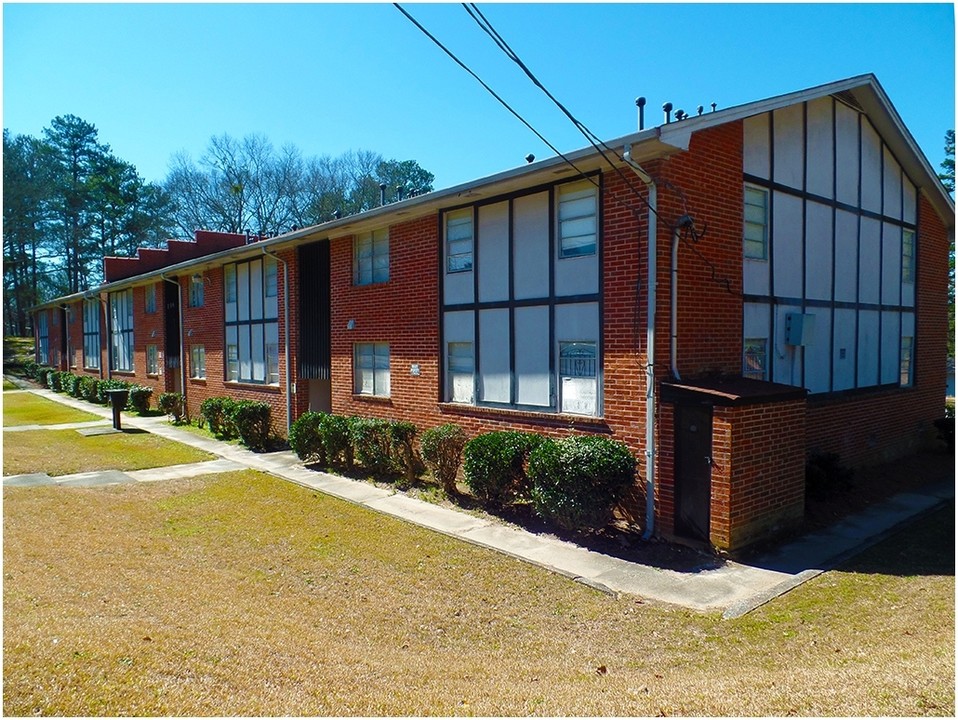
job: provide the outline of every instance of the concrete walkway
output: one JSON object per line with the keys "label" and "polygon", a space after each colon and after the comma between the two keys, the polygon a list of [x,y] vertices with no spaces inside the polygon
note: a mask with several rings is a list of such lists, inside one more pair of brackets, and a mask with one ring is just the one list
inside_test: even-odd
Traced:
{"label": "concrete walkway", "polygon": [[[428,503],[364,482],[306,469],[292,451],[256,454],[241,447],[202,437],[171,425],[165,417],[144,418],[123,413],[122,426],[141,429],[218,455],[219,461],[132,472],[87,473],[50,479],[37,475],[3,478],[4,485],[35,485],[40,484],[87,485],[167,479],[242,468],[253,468],[310,488],[537,565],[603,591],[639,597],[701,611],[722,612],[725,618],[739,617],[843,561],[901,528],[905,524],[954,497],[954,482],[943,483],[915,493],[904,493],[819,533],[811,533],[764,556],[743,563],[703,559],[701,567],[680,571],[636,563],[592,551],[571,543]],[[46,390],[31,390],[40,396],[110,418],[112,411]]]}

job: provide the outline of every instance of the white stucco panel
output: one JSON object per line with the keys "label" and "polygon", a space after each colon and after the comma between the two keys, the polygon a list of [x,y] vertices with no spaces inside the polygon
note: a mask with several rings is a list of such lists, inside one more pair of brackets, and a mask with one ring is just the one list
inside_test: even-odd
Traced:
{"label": "white stucco panel", "polygon": [[774,274],[774,292],[777,296],[800,297],[802,293],[803,265],[802,231],[804,218],[801,199],[775,191],[773,201],[773,229],[771,246]]}
{"label": "white stucco panel", "polygon": [[855,373],[856,351],[855,341],[857,312],[853,309],[836,308],[834,312],[833,344],[832,351],[833,377],[833,391],[855,388]]}
{"label": "white stucco panel", "polygon": [[901,219],[902,207],[902,175],[901,168],[887,147],[883,151],[883,202],[885,215],[897,219]]}
{"label": "white stucco panel", "polygon": [[549,406],[551,402],[550,349],[549,340],[549,310],[547,306],[516,308],[514,312],[516,349],[515,354],[515,366],[517,403],[521,405]]}
{"label": "white stucco panel", "polygon": [[858,284],[857,262],[858,254],[858,216],[843,210],[836,210],[835,239],[835,300],[842,302],[853,302],[857,300]]}
{"label": "white stucco panel", "polygon": [[881,273],[881,237],[880,239],[881,225],[877,220],[862,216],[860,230],[859,257],[859,301],[865,303],[876,303],[880,302],[879,288]]}
{"label": "white stucco panel", "polygon": [[902,258],[901,237],[901,227],[887,223],[883,223],[882,230],[882,286],[881,290],[882,304],[899,304],[901,299],[901,262]]}
{"label": "white stucco panel", "polygon": [[769,179],[770,156],[769,151],[769,114],[762,114],[746,118],[743,122],[743,158],[744,172],[765,179]]}
{"label": "white stucco panel", "polygon": [[849,205],[858,206],[859,152],[859,114],[842,103],[836,103],[836,199]]}
{"label": "white stucco panel", "polygon": [[541,298],[549,295],[549,193],[543,192],[518,198],[513,202],[514,282],[514,294],[516,299]]}
{"label": "white stucco panel", "polygon": [[882,182],[882,155],[881,142],[877,133],[868,122],[862,122],[861,190],[862,196],[862,207],[873,212],[881,212],[882,206],[881,200]]}
{"label": "white stucco panel", "polygon": [[834,144],[832,126],[832,111],[833,101],[829,96],[807,103],[807,141],[808,147],[806,189],[811,193],[830,199],[834,197],[833,176],[833,150]]}
{"label": "white stucco panel", "polygon": [[806,298],[826,300],[831,300],[832,284],[833,245],[832,230],[832,208],[809,200],[806,205],[805,251]]}
{"label": "white stucco panel", "polygon": [[858,368],[857,387],[870,387],[878,384],[879,376],[879,311],[863,310],[858,313],[858,351],[857,356]]}
{"label": "white stucco panel", "polygon": [[799,104],[773,111],[774,164],[774,180],[779,183],[802,190],[804,170],[804,157],[803,106]]}
{"label": "white stucco panel", "polygon": [[509,290],[508,283],[508,268],[509,202],[500,202],[492,205],[483,206],[479,209],[478,236],[478,244],[479,298],[482,302],[508,299]]}

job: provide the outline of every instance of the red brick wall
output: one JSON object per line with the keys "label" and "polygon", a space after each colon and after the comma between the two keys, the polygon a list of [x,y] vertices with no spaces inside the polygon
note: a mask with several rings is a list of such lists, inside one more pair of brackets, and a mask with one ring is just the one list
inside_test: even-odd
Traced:
{"label": "red brick wall", "polygon": [[914,450],[933,432],[932,421],[944,415],[947,309],[948,237],[941,220],[925,198],[921,195],[918,214],[917,305],[914,387],[859,392],[832,398],[809,398],[807,419],[809,451],[837,453],[845,465],[860,465],[883,462]]}
{"label": "red brick wall", "polygon": [[692,215],[698,232],[705,232],[698,244],[689,239],[680,243],[678,255],[678,335],[677,370],[683,378],[714,372],[738,374],[741,370],[742,334],[742,263],[743,203],[742,154],[743,134],[740,122],[733,122],[693,134],[688,152],[671,156],[652,171],[659,183],[658,292],[657,345],[659,378],[667,374],[670,330],[669,308],[671,248],[672,240],[669,225],[684,214]]}
{"label": "red brick wall", "polygon": [[[189,286],[192,273],[177,277],[183,288],[182,301],[184,344],[183,359],[186,370],[186,395],[190,418],[198,417],[203,399],[228,396],[237,399],[267,402],[271,407],[271,423],[274,434],[286,437],[285,369],[283,343],[284,339],[283,298],[285,293],[282,263],[278,263],[277,275],[280,377],[279,386],[248,383],[225,382],[225,335],[224,276],[222,266],[204,271],[204,302],[201,307],[189,308]],[[191,379],[191,347],[194,343],[204,345],[206,360],[206,379]],[[290,273],[296,273],[295,251],[287,251],[278,254],[290,263]]]}

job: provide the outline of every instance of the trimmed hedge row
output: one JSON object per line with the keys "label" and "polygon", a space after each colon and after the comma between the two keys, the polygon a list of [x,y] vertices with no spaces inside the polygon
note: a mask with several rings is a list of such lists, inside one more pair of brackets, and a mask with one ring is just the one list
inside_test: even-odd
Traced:
{"label": "trimmed hedge row", "polygon": [[253,450],[261,450],[265,449],[269,439],[271,408],[268,403],[248,400],[237,400],[227,397],[215,397],[204,400],[200,406],[200,424],[207,423],[211,432],[222,439],[230,439],[239,438],[244,445]]}
{"label": "trimmed hedge row", "polygon": [[411,483],[422,472],[423,464],[415,448],[415,440],[418,430],[414,424],[407,422],[343,416],[318,412],[306,412],[291,425],[289,440],[290,446],[304,462],[352,469],[357,461],[369,473],[386,476],[400,474]]}
{"label": "trimmed hedge row", "polygon": [[125,409],[142,415],[150,412],[150,403],[153,392],[152,388],[115,379],[103,380],[84,375],[79,375],[42,366],[36,366],[28,377],[32,377],[55,392],[68,394],[75,398],[98,404],[109,404],[109,397],[105,391],[113,389],[126,389],[129,394]]}
{"label": "trimmed hedge row", "polygon": [[354,459],[373,475],[386,476],[401,474],[410,483],[423,471],[423,460],[448,497],[457,497],[456,477],[461,464],[464,468],[465,482],[477,499],[497,507],[529,501],[535,513],[565,529],[603,528],[611,519],[613,510],[634,483],[636,459],[623,443],[602,436],[576,436],[555,440],[535,434],[509,431],[484,433],[468,441],[462,428],[453,423],[429,429],[419,435],[421,458],[415,447],[416,427],[410,423],[309,412],[294,421],[289,438],[291,447],[304,462],[351,468]]}

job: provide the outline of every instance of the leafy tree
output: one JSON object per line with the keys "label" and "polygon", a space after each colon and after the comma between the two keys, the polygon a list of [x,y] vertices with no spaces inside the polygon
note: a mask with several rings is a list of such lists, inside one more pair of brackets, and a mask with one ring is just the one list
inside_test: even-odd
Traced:
{"label": "leafy tree", "polygon": [[[952,236],[949,252],[948,312],[949,324],[948,341],[948,357],[954,360],[955,354],[955,247],[954,240]],[[938,176],[947,190],[954,195],[955,187],[955,134],[953,129],[947,131],[945,135],[945,158],[940,165],[941,171]]]}
{"label": "leafy tree", "polygon": [[49,191],[49,176],[44,159],[45,150],[41,141],[28,136],[13,136],[4,128],[3,137],[3,223],[4,305],[5,333],[13,335],[26,335],[31,327],[27,310],[39,301],[41,296],[40,288],[45,279],[43,266],[44,256],[44,232],[47,215],[44,200]]}

